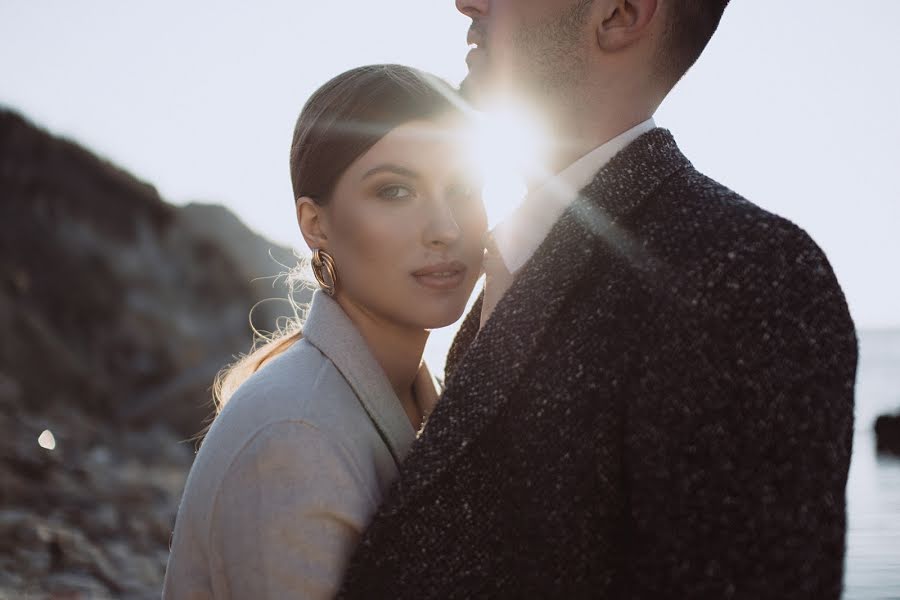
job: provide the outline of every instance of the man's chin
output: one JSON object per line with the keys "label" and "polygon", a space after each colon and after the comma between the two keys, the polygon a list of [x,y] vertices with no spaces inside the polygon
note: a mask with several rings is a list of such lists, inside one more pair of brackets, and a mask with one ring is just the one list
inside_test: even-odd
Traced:
{"label": "man's chin", "polygon": [[468,74],[460,84],[460,95],[474,107],[481,110],[485,110],[492,106],[514,100],[531,97],[524,89],[516,85],[510,77],[505,76],[495,69],[470,68]]}
{"label": "man's chin", "polygon": [[467,76],[460,84],[460,95],[476,108],[482,108],[488,104],[496,92],[495,86],[491,84],[483,74],[470,70]]}

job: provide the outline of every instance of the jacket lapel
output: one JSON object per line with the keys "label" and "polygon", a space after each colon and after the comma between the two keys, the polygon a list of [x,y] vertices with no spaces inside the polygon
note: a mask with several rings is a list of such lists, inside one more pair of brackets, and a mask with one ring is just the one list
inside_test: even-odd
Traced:
{"label": "jacket lapel", "polygon": [[528,364],[540,357],[546,336],[565,337],[566,327],[556,323],[556,317],[586,270],[603,268],[592,261],[597,249],[607,244],[624,253],[633,253],[641,245],[630,239],[617,225],[653,193],[666,178],[690,164],[678,150],[673,138],[666,130],[654,129],[639,138],[611,160],[562,215],[533,256],[520,270],[483,329],[478,331],[481,301],[476,302],[464,322],[448,356],[447,381],[445,391],[402,467],[403,475],[394,488],[394,496],[385,509],[390,514],[439,478],[459,458],[513,396],[525,393],[516,389]]}
{"label": "jacket lapel", "polygon": [[[398,465],[404,460],[416,434],[397,397],[385,373],[375,358],[361,334],[337,302],[318,289],[314,294],[308,315],[303,326],[303,335],[306,340],[320,350],[335,366],[350,386],[381,436]],[[424,389],[421,381],[418,388]]]}
{"label": "jacket lapel", "polygon": [[451,379],[457,367],[479,331],[481,310],[483,302],[484,292],[482,290],[457,332],[449,349],[445,365],[445,381]]}

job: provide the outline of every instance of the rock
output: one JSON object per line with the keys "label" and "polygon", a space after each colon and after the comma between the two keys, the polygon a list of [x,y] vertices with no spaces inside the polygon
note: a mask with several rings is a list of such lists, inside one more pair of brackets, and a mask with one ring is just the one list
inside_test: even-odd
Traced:
{"label": "rock", "polygon": [[64,571],[82,571],[90,574],[112,591],[121,591],[122,587],[118,580],[116,570],[102,549],[98,547],[79,530],[62,524],[46,524],[42,535],[47,541],[56,556],[56,567]]}
{"label": "rock", "polygon": [[95,599],[102,600],[111,599],[117,597],[110,594],[110,590],[101,582],[89,575],[78,573],[60,573],[50,575],[44,584],[53,599],[80,600]]}
{"label": "rock", "polygon": [[877,418],[874,426],[876,437],[877,451],[884,453],[888,453],[900,456],[900,413],[893,415],[882,415]]}
{"label": "rock", "polygon": [[22,387],[15,379],[6,373],[0,372],[0,405],[11,406],[20,406],[23,396]]}
{"label": "rock", "polygon": [[[0,555],[4,556],[7,560],[14,556],[14,563],[19,567],[18,572],[22,573],[34,570],[38,572],[42,572],[49,568],[50,558],[44,540],[40,537],[39,532],[43,522],[41,518],[23,509],[0,510]],[[24,561],[19,558],[29,552],[42,555],[26,557]]]}
{"label": "rock", "polygon": [[[177,217],[178,221],[196,237],[213,243],[224,250],[241,272],[247,275],[255,297],[265,301],[255,307],[252,314],[254,326],[259,330],[274,331],[278,318],[290,315],[287,304],[274,292],[279,288],[273,283],[296,265],[298,258],[293,249],[277,245],[249,229],[232,213],[220,205],[190,203],[180,208]],[[307,290],[299,293],[295,300],[299,303],[309,302],[312,294]]]}
{"label": "rock", "polygon": [[[0,560],[0,592],[7,590],[17,590],[20,598],[34,598],[39,597],[37,594],[38,590],[36,584],[30,584],[22,574],[14,572],[5,561]],[[0,598],[12,598],[12,596],[0,593]]]}
{"label": "rock", "polygon": [[[210,387],[218,370],[251,347],[252,331],[248,320],[252,308],[261,301],[288,297],[286,287],[273,288],[272,280],[297,262],[292,249],[278,246],[249,229],[223,206],[196,204],[179,208],[165,202],[153,187],[72,142],[44,132],[9,110],[0,111],[0,288],[0,372],[16,374],[14,383],[0,377],[0,408],[27,399],[40,411],[61,400],[60,391],[87,411],[130,427],[144,427],[156,422],[168,423],[186,437],[200,432],[212,411]],[[278,318],[293,315],[287,302],[264,302],[252,313],[256,327],[272,330]],[[309,301],[308,291],[296,300]]]}
{"label": "rock", "polygon": [[120,408],[120,421],[131,427],[146,427],[160,420],[159,414],[166,412],[166,422],[185,437],[191,437],[199,433],[203,424],[216,412],[210,387],[218,372],[232,360],[231,356],[217,355],[196,366],[186,369],[163,384],[134,397],[129,403]]}
{"label": "rock", "polygon": [[[180,438],[160,424],[145,431],[121,431],[108,422],[72,412],[67,421],[50,411],[43,415],[23,414],[8,422],[0,441],[5,452],[0,456],[3,508],[0,512],[0,573],[17,575],[0,577],[0,598],[36,597],[115,598],[159,598],[176,511],[193,454],[192,445],[179,443]],[[61,442],[52,453],[38,446],[36,430],[50,427]],[[45,458],[39,468],[21,469],[30,454]]]}
{"label": "rock", "polygon": [[[273,288],[272,279],[294,265],[294,253],[256,235],[223,207],[194,204],[180,209],[164,201],[153,187],[72,142],[52,136],[11,111],[0,109],[0,326],[0,546],[0,598],[159,598],[176,511],[197,444],[191,440],[212,413],[210,386],[218,370],[251,347],[250,311],[259,301],[288,295],[285,287]],[[278,317],[293,316],[287,302],[270,302],[252,314],[256,328],[272,330]],[[308,302],[308,290],[294,300]]]}
{"label": "rock", "polygon": [[92,532],[101,539],[106,539],[113,538],[120,530],[120,514],[116,504],[102,504],[88,514],[84,521],[84,528]]}

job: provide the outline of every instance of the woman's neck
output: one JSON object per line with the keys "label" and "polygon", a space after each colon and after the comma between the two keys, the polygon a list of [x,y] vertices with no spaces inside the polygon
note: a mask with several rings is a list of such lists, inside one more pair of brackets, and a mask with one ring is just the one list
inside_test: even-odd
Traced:
{"label": "woman's neck", "polygon": [[364,307],[338,296],[337,301],[362,335],[375,358],[386,374],[412,425],[416,430],[421,423],[422,415],[413,393],[413,388],[421,363],[425,345],[430,333],[426,330],[402,326],[379,317]]}

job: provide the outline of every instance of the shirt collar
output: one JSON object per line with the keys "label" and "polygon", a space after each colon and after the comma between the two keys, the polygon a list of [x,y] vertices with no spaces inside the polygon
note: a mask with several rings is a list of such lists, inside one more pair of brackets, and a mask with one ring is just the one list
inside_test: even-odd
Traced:
{"label": "shirt collar", "polygon": [[657,127],[652,117],[599,146],[577,160],[558,174],[550,178],[530,192],[512,214],[493,229],[492,234],[499,251],[508,270],[513,273],[520,269],[532,256],[564,211],[577,197],[580,190],[589,184],[594,176],[613,157],[641,135]]}

